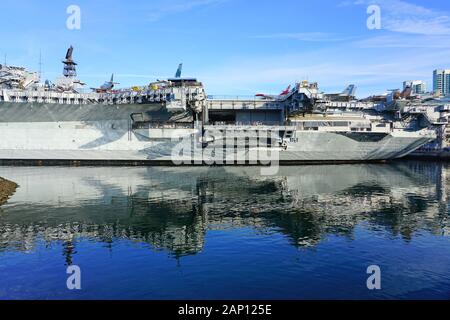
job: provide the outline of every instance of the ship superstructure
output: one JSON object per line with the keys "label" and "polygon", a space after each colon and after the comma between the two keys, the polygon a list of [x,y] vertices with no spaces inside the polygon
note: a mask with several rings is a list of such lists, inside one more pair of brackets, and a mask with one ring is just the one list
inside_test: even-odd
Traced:
{"label": "ship superstructure", "polygon": [[33,85],[39,82],[39,74],[27,71],[24,67],[18,67],[3,65],[0,64],[0,88],[7,89],[14,89],[23,90],[29,88]]}
{"label": "ship superstructure", "polygon": [[281,162],[360,161],[375,161],[397,158],[408,154],[436,138],[433,130],[395,120],[395,112],[391,118],[380,115],[377,103],[352,101],[355,87],[349,88],[334,101],[320,91],[317,83],[301,82],[277,96],[262,95],[254,98],[216,98],[207,96],[202,83],[193,78],[181,78],[182,64],[173,79],[153,82],[148,85],[116,90],[113,76],[110,82],[89,92],[82,90],[84,84],[77,79],[76,65],[72,47],[68,49],[64,62],[63,76],[53,84],[48,81],[42,85],[37,74],[18,68],[2,66],[0,73],[0,161],[73,162],[123,162],[137,164],[148,163],[213,164],[258,163],[269,154]]}

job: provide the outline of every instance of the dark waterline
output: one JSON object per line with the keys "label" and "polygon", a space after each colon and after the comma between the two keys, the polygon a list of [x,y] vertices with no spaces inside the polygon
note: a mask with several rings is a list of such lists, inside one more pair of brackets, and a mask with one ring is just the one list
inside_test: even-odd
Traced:
{"label": "dark waterline", "polygon": [[[0,208],[0,299],[351,299],[450,299],[450,236],[448,176],[450,166],[444,163],[408,161],[388,164],[371,164],[282,167],[276,176],[261,176],[260,168],[246,167],[225,168],[59,167],[0,167],[0,176],[18,183],[20,187],[8,203]],[[82,271],[82,291],[69,291],[66,286],[67,265],[79,265]],[[367,268],[371,265],[379,265],[382,271],[382,290],[372,292],[366,288]]]}

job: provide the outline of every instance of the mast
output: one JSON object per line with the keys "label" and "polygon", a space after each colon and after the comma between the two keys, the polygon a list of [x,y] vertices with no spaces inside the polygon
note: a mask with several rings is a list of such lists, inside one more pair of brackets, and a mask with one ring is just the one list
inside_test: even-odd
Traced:
{"label": "mast", "polygon": [[41,80],[42,76],[42,53],[40,49],[39,58],[39,77]]}

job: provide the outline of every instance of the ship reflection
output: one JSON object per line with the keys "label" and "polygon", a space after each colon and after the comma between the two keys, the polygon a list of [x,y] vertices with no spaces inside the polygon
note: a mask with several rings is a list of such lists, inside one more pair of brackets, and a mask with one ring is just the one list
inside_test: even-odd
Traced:
{"label": "ship reflection", "polygon": [[283,234],[296,248],[313,247],[329,235],[339,235],[351,239],[357,226],[382,231],[389,236],[401,237],[406,241],[413,239],[415,235],[425,231],[438,235],[448,234],[450,229],[447,204],[447,166],[442,164],[415,162],[402,162],[382,165],[303,166],[281,168],[278,176],[261,176],[259,168],[20,168],[0,167],[0,175],[18,182],[20,187],[8,205],[0,208],[0,252],[9,251],[32,252],[39,241],[62,244],[67,265],[71,265],[72,257],[77,251],[77,240],[86,239],[103,243],[113,251],[115,241],[123,240],[147,245],[153,249],[166,251],[175,257],[196,254],[202,251],[208,231],[253,228],[259,232]]}

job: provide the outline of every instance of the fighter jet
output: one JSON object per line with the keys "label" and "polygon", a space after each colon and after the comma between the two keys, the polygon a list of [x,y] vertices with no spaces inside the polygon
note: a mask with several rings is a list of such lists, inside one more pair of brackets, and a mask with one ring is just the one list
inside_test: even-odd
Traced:
{"label": "fighter jet", "polygon": [[258,93],[254,96],[257,97],[259,97],[265,99],[274,100],[278,100],[283,98],[288,95],[291,91],[291,86],[290,84],[287,88],[278,95],[270,95]]}
{"label": "fighter jet", "polygon": [[341,93],[337,93],[327,94],[326,95],[327,98],[333,101],[340,101],[347,102],[352,100],[355,98],[356,94],[357,87],[355,85],[351,84]]}
{"label": "fighter jet", "polygon": [[110,81],[105,82],[100,88],[90,88],[94,91],[98,93],[103,93],[108,92],[112,90],[116,84],[120,84],[116,82],[114,82],[114,74],[112,74]]}

